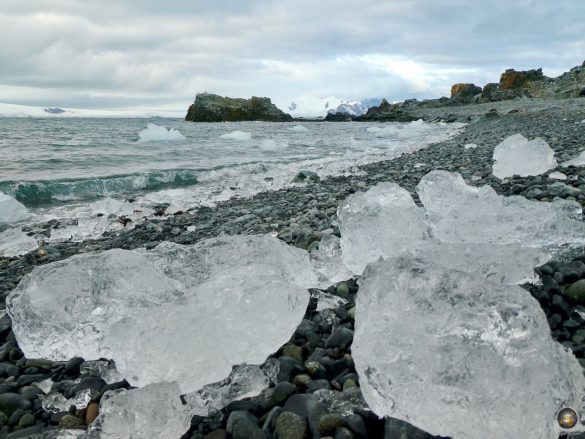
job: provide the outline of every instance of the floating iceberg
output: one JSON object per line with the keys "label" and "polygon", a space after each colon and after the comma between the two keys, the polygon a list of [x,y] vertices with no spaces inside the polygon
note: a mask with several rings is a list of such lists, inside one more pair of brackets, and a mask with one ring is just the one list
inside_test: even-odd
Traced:
{"label": "floating iceberg", "polygon": [[573,166],[577,166],[577,167],[585,165],[585,151],[583,151],[570,160],[567,161],[560,164],[564,167]]}
{"label": "floating iceberg", "polygon": [[245,132],[237,130],[230,133],[227,133],[220,136],[221,140],[222,139],[241,141],[246,141],[251,140],[252,136],[253,135],[249,132]]}
{"label": "floating iceberg", "polygon": [[90,428],[93,434],[89,437],[96,437],[95,432],[99,432],[101,438],[129,439],[180,438],[189,428],[191,415],[180,399],[180,390],[177,384],[161,383],[152,384],[140,389],[109,391],[105,393],[100,402],[100,414]]}
{"label": "floating iceberg", "polygon": [[114,360],[118,371],[135,387],[160,382],[178,382],[182,393],[192,392],[226,377],[235,363],[259,364],[288,340],[303,317],[309,300],[308,289],[317,283],[307,253],[268,236],[234,236],[204,240],[190,247],[164,242],[151,251],[112,250],[85,254],[39,267],[25,277],[7,299],[7,306],[19,345],[27,357],[63,360],[78,356],[88,359],[110,358]]}
{"label": "floating iceberg", "polygon": [[536,138],[530,141],[520,134],[516,134],[507,138],[494,148],[493,158],[495,162],[493,166],[493,175],[500,179],[515,175],[524,176],[539,175],[557,166],[557,161],[554,155],[554,151],[542,138]]}
{"label": "floating iceberg", "polygon": [[294,126],[287,128],[291,131],[300,132],[305,132],[309,131],[309,129],[302,125],[294,125]]}
{"label": "floating iceberg", "polygon": [[280,151],[286,149],[289,145],[285,142],[283,142],[279,143],[272,139],[265,139],[260,143],[259,147],[261,150],[268,151]]}
{"label": "floating iceberg", "polygon": [[139,142],[164,141],[179,141],[186,140],[185,136],[177,130],[173,128],[168,129],[164,127],[155,124],[149,123],[146,128],[139,132]]}
{"label": "floating iceberg", "polygon": [[[556,419],[558,411],[567,407],[584,416],[585,379],[580,365],[574,356],[551,338],[548,323],[537,301],[521,288],[489,282],[477,275],[462,272],[430,262],[434,256],[422,253],[420,258],[403,258],[383,260],[369,266],[361,279],[356,312],[356,330],[352,351],[364,397],[371,409],[379,416],[389,416],[405,420],[430,433],[459,439],[478,438],[556,438],[561,431]],[[580,423],[574,430],[583,430]]]}
{"label": "floating iceberg", "polygon": [[[469,272],[476,272],[494,281],[516,283],[534,277],[533,268],[546,262],[568,246],[582,246],[585,242],[585,225],[581,220],[581,207],[577,202],[560,200],[549,203],[533,201],[518,196],[508,197],[498,196],[489,185],[478,188],[467,185],[459,174],[442,171],[434,171],[424,176],[416,189],[424,208],[417,206],[408,191],[393,183],[382,183],[363,193],[357,193],[347,198],[338,209],[343,264],[355,274],[361,274],[368,263],[377,261],[380,257],[391,258],[405,254],[431,253],[446,266]],[[321,277],[332,273],[320,270]]]}
{"label": "floating iceberg", "polygon": [[0,223],[9,223],[21,221],[28,219],[30,217],[30,213],[24,205],[12,197],[4,193],[0,192]]}

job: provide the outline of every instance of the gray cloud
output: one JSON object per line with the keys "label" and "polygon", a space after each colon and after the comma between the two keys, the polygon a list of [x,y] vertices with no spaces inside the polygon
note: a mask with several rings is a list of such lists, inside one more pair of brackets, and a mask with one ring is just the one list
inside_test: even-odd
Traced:
{"label": "gray cloud", "polygon": [[92,108],[148,107],[184,110],[198,90],[237,96],[268,95],[281,105],[302,96],[336,96],[355,99],[382,96],[397,100],[412,97],[432,97],[447,93],[451,83],[470,80],[480,84],[496,80],[502,69],[543,67],[548,74],[555,75],[583,61],[585,50],[583,27],[585,4],[582,0],[493,0],[489,2],[472,2],[461,0],[356,0],[228,1],[204,1],[98,0],[4,0],[0,14],[1,43],[0,102]]}

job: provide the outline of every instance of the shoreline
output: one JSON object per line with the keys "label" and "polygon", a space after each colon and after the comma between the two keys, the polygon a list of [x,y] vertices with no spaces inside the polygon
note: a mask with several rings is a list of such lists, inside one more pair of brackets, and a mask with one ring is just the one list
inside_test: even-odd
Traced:
{"label": "shoreline", "polygon": [[[331,177],[301,186],[260,193],[249,198],[233,199],[162,220],[148,219],[131,230],[105,233],[102,238],[80,242],[49,243],[40,251],[36,250],[20,257],[0,259],[0,299],[3,309],[6,297],[24,275],[37,265],[64,259],[75,254],[114,248],[132,249],[140,247],[152,248],[162,241],[190,244],[225,233],[231,235],[240,234],[274,233],[287,244],[310,250],[315,247],[323,235],[340,233],[336,223],[336,210],[339,203],[351,193],[363,191],[381,182],[395,182],[416,196],[414,188],[422,176],[435,169],[459,172],[469,184],[477,186],[489,184],[501,195],[524,195],[528,198],[549,201],[556,197],[576,200],[585,207],[585,168],[555,168],[569,177],[561,184],[544,176],[505,179],[501,181],[491,175],[491,159],[494,147],[506,137],[519,132],[529,138],[543,137],[555,151],[561,163],[585,149],[585,98],[563,101],[553,100],[537,102],[522,100],[437,109],[421,109],[431,120],[441,114],[470,122],[462,133],[446,141],[394,159],[361,166],[363,172],[355,175]],[[329,340],[335,330],[331,325],[315,329],[314,324],[322,318],[315,310],[316,303],[312,300],[306,318],[313,322],[311,331],[320,339],[310,352],[306,344],[311,336],[297,331],[290,342],[276,354],[281,364],[289,364],[289,375],[276,387],[287,395],[282,402],[274,393],[266,398],[276,406],[256,400],[231,403],[219,418],[197,419],[186,437],[203,438],[209,433],[225,429],[230,416],[242,410],[265,417],[279,404],[291,411],[290,403],[291,392],[300,395],[318,390],[307,385],[312,381],[326,389],[345,390],[348,379],[358,386],[350,360],[350,343],[335,345]],[[580,349],[578,358],[585,359],[585,350],[572,341],[579,328],[585,328],[585,319],[576,317],[575,310],[583,311],[557,299],[561,290],[576,280],[572,274],[568,275],[566,265],[557,261],[548,263],[538,274],[554,279],[554,283],[531,287],[531,291],[548,315],[553,337],[567,346]],[[18,390],[48,376],[66,381],[80,376],[79,366],[70,368],[64,364],[38,364],[22,358],[11,331],[9,318],[5,316],[0,319],[3,359],[18,368],[18,377],[7,382],[18,384]],[[401,431],[414,434],[405,424],[389,427],[366,412],[329,420],[338,428],[346,428],[356,437],[356,431],[364,426],[373,435],[388,429],[388,435]],[[333,309],[340,326],[353,331],[351,311],[357,291],[355,280],[330,286],[327,292],[344,298],[348,304]],[[332,363],[321,363],[326,370],[336,371],[340,366],[346,374],[342,377],[329,371],[325,376],[310,376],[306,383],[295,382],[295,377],[309,373],[301,363],[308,358],[322,345]],[[87,419],[87,412],[62,414],[59,419],[40,413],[34,417],[50,425],[73,425],[76,421],[64,416],[70,416],[79,420]],[[4,393],[21,392],[5,383]],[[475,143],[479,148],[465,149],[464,144]],[[494,107],[499,115],[485,116]],[[565,325],[566,321],[577,321],[577,326]],[[294,375],[295,366],[305,369]],[[32,395],[31,406],[40,400]],[[19,419],[9,430],[19,425]]]}

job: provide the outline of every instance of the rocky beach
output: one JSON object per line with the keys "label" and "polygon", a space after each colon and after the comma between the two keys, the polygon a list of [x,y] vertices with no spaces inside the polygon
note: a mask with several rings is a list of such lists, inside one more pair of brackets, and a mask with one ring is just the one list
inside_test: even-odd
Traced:
{"label": "rocky beach", "polygon": [[[524,96],[512,100],[410,110],[411,117],[435,120],[459,121],[467,124],[460,134],[429,148],[357,167],[348,175],[306,179],[301,185],[220,202],[214,206],[178,211],[162,218],[152,216],[131,229],[106,232],[102,237],[78,242],[50,242],[24,255],[0,259],[0,294],[3,310],[7,298],[23,278],[37,267],[91,252],[115,249],[155,249],[162,241],[187,245],[222,236],[270,234],[288,245],[311,252],[317,251],[323,238],[341,235],[337,209],[348,196],[365,192],[380,183],[392,182],[407,190],[420,205],[416,185],[431,171],[443,170],[460,174],[468,185],[477,187],[489,185],[501,196],[519,195],[542,203],[564,198],[585,205],[585,168],[578,166],[558,166],[541,175],[498,179],[492,173],[494,148],[508,137],[519,133],[531,139],[541,137],[553,149],[560,164],[579,155],[585,147],[585,100],[579,97],[563,99],[537,99]],[[360,296],[359,278],[354,276],[321,289],[314,289],[304,317],[290,339],[266,360],[267,384],[259,395],[230,401],[206,415],[194,415],[182,438],[336,438],[426,438],[435,437],[403,421],[375,416],[363,399],[352,353],[355,326],[356,300]],[[98,417],[103,396],[107,391],[132,387],[127,381],[103,376],[109,364],[107,358],[100,363],[79,358],[57,361],[25,357],[17,342],[10,317],[5,314],[0,321],[0,437],[10,438],[39,437],[85,437],[85,429]],[[541,306],[555,340],[570,350],[585,368],[585,256],[574,249],[572,254],[535,268],[540,282],[524,286]],[[164,401],[157,401],[154,413],[142,413],[166,423]],[[45,394],[51,394],[56,408],[50,412]],[[229,390],[238,380],[222,385]]]}

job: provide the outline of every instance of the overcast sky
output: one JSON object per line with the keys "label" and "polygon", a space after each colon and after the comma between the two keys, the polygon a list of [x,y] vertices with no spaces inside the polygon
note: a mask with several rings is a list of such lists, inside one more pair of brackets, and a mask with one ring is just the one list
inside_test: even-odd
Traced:
{"label": "overcast sky", "polygon": [[197,92],[206,91],[235,97],[268,96],[281,107],[301,98],[334,96],[349,99],[384,97],[394,100],[433,97],[449,94],[450,84],[457,82],[494,83],[505,68],[525,69],[543,67],[546,75],[555,76],[585,61],[585,0],[254,0],[166,0],[0,0],[0,102],[32,105],[80,108],[185,110]]}

